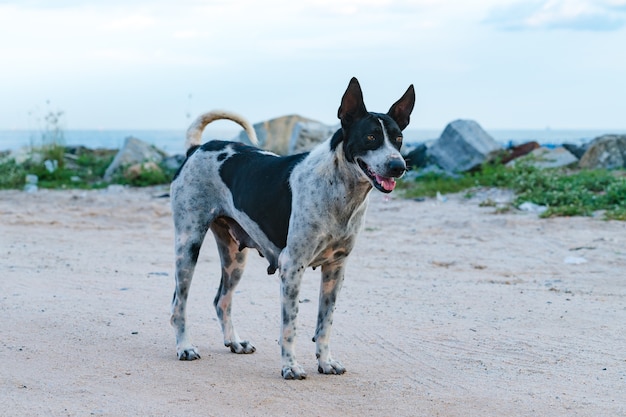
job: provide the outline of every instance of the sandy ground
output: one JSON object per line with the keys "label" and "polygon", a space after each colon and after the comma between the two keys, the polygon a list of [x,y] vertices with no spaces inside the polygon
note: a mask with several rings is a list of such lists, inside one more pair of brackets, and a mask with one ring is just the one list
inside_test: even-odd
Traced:
{"label": "sandy ground", "polygon": [[366,226],[349,262],[346,280],[335,315],[333,352],[349,371],[340,377],[317,374],[312,337],[315,325],[319,271],[307,271],[301,297],[299,358],[310,374],[305,381],[283,381],[279,374],[279,287],[277,275],[267,276],[265,261],[253,254],[235,299],[234,316],[240,334],[257,345],[254,355],[235,355],[224,347],[212,303],[218,283],[219,263],[212,238],[206,240],[191,292],[189,318],[192,336],[204,357],[199,361],[181,362],[176,359],[173,331],[169,324],[169,305],[173,289],[173,235],[168,198],[156,198],[167,190],[151,188],[141,190],[0,192],[0,416],[230,416],[291,415],[314,416],[626,416],[626,223],[587,218],[540,219],[529,213],[493,214],[494,208],[479,207],[478,202],[452,195],[446,203],[384,200],[381,194],[373,193]]}

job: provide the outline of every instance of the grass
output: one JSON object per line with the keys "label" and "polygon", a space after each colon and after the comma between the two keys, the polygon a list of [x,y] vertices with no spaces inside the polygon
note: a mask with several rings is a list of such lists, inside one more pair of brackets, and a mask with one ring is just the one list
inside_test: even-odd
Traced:
{"label": "grass", "polygon": [[[521,162],[510,168],[499,164],[485,165],[478,171],[452,177],[435,173],[426,173],[413,180],[400,180],[398,189],[405,198],[434,197],[437,193],[446,194],[466,191],[468,197],[476,187],[496,187],[515,191],[516,197],[512,204],[516,207],[525,202],[530,202],[547,207],[542,217],[563,216],[589,216],[603,210],[605,218],[626,221],[626,171],[549,169],[538,169],[530,163]],[[110,185],[101,178],[114,157],[116,150],[91,150],[84,148],[67,148],[58,143],[46,142],[39,148],[33,148],[31,158],[20,164],[6,156],[0,158],[0,189],[23,189],[27,174],[37,175],[39,188],[101,188]],[[111,183],[142,187],[169,183],[174,173],[165,167],[152,164],[143,164],[141,169],[133,171],[132,175],[117,175]],[[44,161],[56,161],[56,169],[48,169]],[[507,207],[498,207],[499,212],[506,211]]]}
{"label": "grass", "polygon": [[626,171],[591,170],[539,169],[530,164],[519,163],[510,168],[499,164],[487,165],[479,171],[454,177],[431,173],[419,176],[414,180],[401,181],[399,188],[406,198],[425,197],[434,197],[438,191],[442,194],[466,191],[471,195],[471,189],[477,187],[494,187],[510,189],[517,195],[512,205],[518,206],[524,202],[530,202],[548,207],[541,217],[566,216],[589,216],[598,211],[603,211],[606,219],[626,220]]}
{"label": "grass", "polygon": [[[107,187],[111,183],[141,187],[144,186],[168,184],[175,173],[163,166],[153,169],[154,165],[135,171],[135,175],[126,177],[122,175],[116,176],[110,183],[103,180],[104,173],[116,154],[117,150],[91,150],[84,148],[72,148],[73,153],[67,153],[70,148],[52,144],[33,149],[31,157],[19,165],[14,159],[5,157],[0,159],[0,189],[20,189],[24,187],[26,175],[31,174],[38,176],[38,187],[49,189],[95,189]],[[46,166],[44,161],[57,161],[55,170],[49,170]]]}
{"label": "grass", "polygon": [[[105,187],[109,185],[102,180],[102,176],[115,155],[115,151],[101,151],[80,150],[75,154],[68,154],[64,146],[53,144],[33,149],[31,157],[19,166],[18,173],[22,175],[8,184],[0,179],[0,188],[19,188],[23,186],[27,174],[37,175],[38,179],[37,185],[41,188],[56,189],[76,188],[81,189]],[[16,163],[12,160],[6,160],[0,164],[0,178],[4,172]],[[46,166],[44,161],[56,161],[57,165],[55,170],[49,170]]]}
{"label": "grass", "polygon": [[28,173],[22,165],[16,163],[14,159],[8,159],[0,162],[0,189],[13,189],[22,188],[25,183],[25,178]]}
{"label": "grass", "polygon": [[151,164],[142,164],[140,170],[130,175],[119,175],[114,178],[114,182],[121,184],[139,187],[167,184],[170,182],[173,177],[174,173],[170,171],[165,167],[161,165]]}

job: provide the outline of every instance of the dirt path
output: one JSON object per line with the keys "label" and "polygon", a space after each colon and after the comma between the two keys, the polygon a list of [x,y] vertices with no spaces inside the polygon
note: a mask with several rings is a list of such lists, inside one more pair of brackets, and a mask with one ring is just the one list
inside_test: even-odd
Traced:
{"label": "dirt path", "polygon": [[190,298],[189,321],[193,339],[204,356],[199,362],[176,361],[173,331],[169,325],[169,305],[173,288],[172,229],[168,198],[154,198],[165,190],[43,191],[33,194],[11,191],[0,192],[0,416],[228,416],[291,415],[314,416],[626,416],[626,223],[584,218],[538,220],[533,214],[496,214],[456,195],[445,203],[386,200],[373,193],[366,226],[351,259],[335,317],[333,351],[349,370],[342,376],[317,375],[313,342],[319,282],[318,272],[308,270],[301,296],[299,358],[310,374],[306,381],[283,381],[279,374],[279,287],[277,275],[266,276],[264,260],[252,254],[235,299],[234,318],[240,334],[254,342],[258,351],[252,355],[233,355],[224,345],[211,303],[218,284],[219,263],[212,238],[204,245]]}

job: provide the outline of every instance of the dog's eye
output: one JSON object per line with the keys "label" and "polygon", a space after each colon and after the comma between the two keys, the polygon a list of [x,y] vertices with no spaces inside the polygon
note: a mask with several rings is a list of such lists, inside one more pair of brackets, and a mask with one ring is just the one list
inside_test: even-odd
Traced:
{"label": "dog's eye", "polygon": [[375,136],[373,135],[368,135],[367,138],[368,141],[373,141],[375,140]]}
{"label": "dog's eye", "polygon": [[402,143],[403,139],[403,137],[402,136],[398,136],[396,139],[397,144],[398,143]]}

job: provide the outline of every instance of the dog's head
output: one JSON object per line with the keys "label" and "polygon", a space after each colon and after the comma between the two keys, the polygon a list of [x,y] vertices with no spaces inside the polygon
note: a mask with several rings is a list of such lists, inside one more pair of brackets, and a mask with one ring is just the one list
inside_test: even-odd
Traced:
{"label": "dog's head", "polygon": [[360,173],[378,190],[385,193],[391,192],[395,187],[395,179],[401,177],[406,170],[406,164],[400,153],[403,138],[402,131],[408,126],[415,99],[414,88],[412,84],[400,99],[394,103],[386,114],[368,112],[365,107],[361,88],[357,79],[352,78],[342,99],[338,112],[342,127],[331,140],[331,148],[334,149],[341,144],[347,161],[357,165]]}

